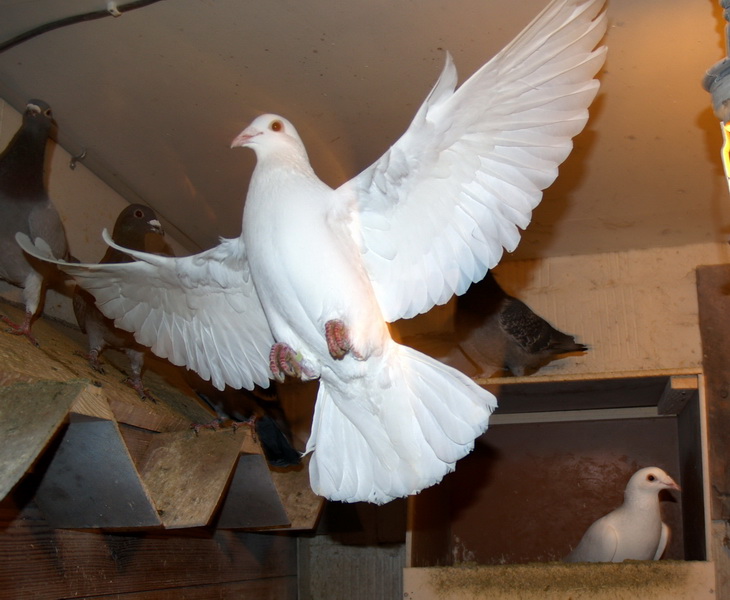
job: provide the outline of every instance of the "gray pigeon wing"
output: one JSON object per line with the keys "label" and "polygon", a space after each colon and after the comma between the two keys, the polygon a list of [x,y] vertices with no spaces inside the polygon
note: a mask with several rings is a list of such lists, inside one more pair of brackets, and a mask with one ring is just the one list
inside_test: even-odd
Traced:
{"label": "gray pigeon wing", "polygon": [[39,237],[43,239],[49,246],[55,257],[62,258],[66,258],[68,251],[67,241],[64,228],[59,214],[51,202],[47,201],[33,206],[28,216],[28,230],[31,241]]}

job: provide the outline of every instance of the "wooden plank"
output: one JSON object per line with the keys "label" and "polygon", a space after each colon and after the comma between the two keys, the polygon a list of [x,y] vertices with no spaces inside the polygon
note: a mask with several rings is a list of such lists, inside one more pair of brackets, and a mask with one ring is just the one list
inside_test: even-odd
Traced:
{"label": "wooden plank", "polygon": [[208,524],[215,510],[221,502],[226,490],[241,449],[250,433],[249,428],[241,428],[234,434],[230,428],[218,431],[202,430],[197,435],[191,430],[156,434],[151,440],[146,456],[139,461],[140,474],[153,499],[166,528],[196,527]]}
{"label": "wooden plank", "polygon": [[302,457],[302,462],[299,466],[282,469],[271,469],[271,477],[291,523],[288,529],[293,530],[311,530],[315,529],[322,512],[325,503],[324,498],[315,494],[311,488],[309,478],[309,465],[310,455]]}
{"label": "wooden plank", "polygon": [[[135,391],[123,383],[128,365],[123,354],[111,351],[104,354],[106,374],[102,374],[92,370],[83,355],[87,352],[85,337],[79,330],[67,324],[41,317],[34,324],[33,330],[41,346],[35,347],[22,337],[6,334],[0,331],[0,386],[18,382],[31,382],[41,379],[64,381],[79,379],[87,379],[101,390],[117,421],[156,431],[170,431],[186,429],[192,422],[206,422],[212,419],[212,413],[203,406],[189,387],[178,384],[185,379],[179,374],[184,370],[152,355],[147,358],[143,380],[158,401],[141,400]],[[22,312],[16,307],[2,302],[2,311],[14,319],[22,319]],[[175,378],[175,387],[167,382]]]}
{"label": "wooden plank", "polygon": [[[40,343],[40,347],[36,347],[29,343],[24,337],[7,334],[0,327],[0,386],[4,386],[19,382],[33,382],[39,379],[58,381],[64,381],[81,378],[77,373],[70,371],[56,361],[48,352],[57,346],[57,340],[51,340],[45,335],[48,329],[40,318],[34,325],[34,332]],[[17,322],[22,322],[23,312],[16,307],[3,303],[2,312]]]}
{"label": "wooden plank", "polygon": [[44,450],[66,418],[68,410],[88,383],[77,380],[69,383],[54,381],[39,381],[32,383],[18,383],[0,388],[0,469],[0,499],[4,498]]}
{"label": "wooden plank", "polygon": [[[50,528],[38,509],[27,500],[28,490],[17,490],[0,505],[0,597],[4,600],[45,600],[116,595],[133,598],[152,590],[170,590],[178,588],[186,592],[169,598],[183,599],[189,589],[208,586],[209,591],[219,585],[249,581],[296,577],[296,539],[287,536],[200,529],[168,531],[108,534],[95,531],[55,530]],[[218,598],[214,593],[208,598]]]}
{"label": "wooden plank", "polygon": [[713,562],[664,561],[629,561],[622,563],[581,563],[567,564],[559,563],[493,566],[430,568],[405,568],[404,573],[404,598],[423,600],[544,600],[569,598],[573,600],[624,600],[640,598],[644,600],[710,600],[716,598]]}
{"label": "wooden plank", "polygon": [[495,414],[490,417],[489,426],[510,424],[531,423],[569,422],[626,419],[637,419],[657,417],[658,413],[656,407],[636,407],[632,408],[603,409],[593,410],[574,410],[543,412]]}
{"label": "wooden plank", "polygon": [[98,596],[86,596],[79,600],[93,600],[100,597],[106,600],[209,600],[213,597],[217,600],[239,600],[243,598],[249,598],[259,600],[297,600],[297,576],[289,576],[269,579],[180,588],[134,592],[130,594],[118,594]]}
{"label": "wooden plank", "polygon": [[727,294],[727,290],[730,285],[730,265],[698,266],[697,273],[697,289],[699,312],[699,322],[702,341],[708,426],[709,465],[711,486],[711,519],[716,520],[730,520],[730,426],[730,369],[728,369],[728,358],[730,354],[730,298]]}
{"label": "wooden plank", "polygon": [[658,403],[657,410],[660,415],[675,415],[681,413],[688,401],[697,395],[698,388],[698,377],[693,375],[686,375],[682,376],[673,376],[669,380],[663,394]]}

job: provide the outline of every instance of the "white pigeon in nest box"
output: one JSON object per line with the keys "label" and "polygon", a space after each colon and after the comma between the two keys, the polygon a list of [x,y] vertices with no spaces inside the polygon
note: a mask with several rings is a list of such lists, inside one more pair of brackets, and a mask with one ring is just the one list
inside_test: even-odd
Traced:
{"label": "white pigeon in nest box", "polygon": [[[456,70],[448,54],[443,72],[403,136],[373,165],[337,189],[330,188],[315,175],[300,137],[292,123],[279,115],[259,115],[232,144],[253,149],[257,158],[244,207],[242,235],[195,256],[174,259],[129,251],[137,262],[121,265],[60,265],[95,296],[102,311],[157,354],[192,369],[219,387],[268,386],[271,377],[319,378],[319,390],[307,451],[311,453],[310,480],[314,492],[333,500],[382,503],[417,492],[440,481],[473,447],[475,438],[484,432],[497,400],[462,373],[392,340],[386,323],[420,314],[464,291],[516,247],[534,209],[572,149],[572,138],[583,129],[599,84],[594,78],[604,61],[605,47],[597,48],[607,27],[602,0],[554,0],[506,47],[458,88]],[[21,243],[29,253],[38,253],[26,237]]]}
{"label": "white pigeon in nest box", "polygon": [[621,562],[625,560],[659,560],[663,554],[668,543],[670,531],[668,526],[662,522],[658,495],[663,489],[680,491],[680,487],[674,481],[665,471],[657,467],[648,467],[639,470],[630,479],[624,492],[624,503],[618,508],[597,520],[589,527],[576,547],[563,560],[567,562]]}

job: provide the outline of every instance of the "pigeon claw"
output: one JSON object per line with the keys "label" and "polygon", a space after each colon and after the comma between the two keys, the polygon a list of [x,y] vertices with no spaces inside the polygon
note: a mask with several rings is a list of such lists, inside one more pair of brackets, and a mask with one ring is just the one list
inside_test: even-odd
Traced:
{"label": "pigeon claw", "polygon": [[283,382],[287,376],[299,379],[305,378],[310,379],[316,375],[303,363],[303,357],[300,353],[296,353],[288,344],[282,343],[275,343],[271,350],[269,360],[270,369],[275,379],[279,382]]}
{"label": "pigeon claw", "polygon": [[136,391],[141,400],[150,400],[156,403],[157,401],[152,394],[148,390],[144,388],[141,378],[132,376],[130,377],[126,377],[122,382]]}
{"label": "pigeon claw", "polygon": [[252,436],[254,441],[257,441],[256,428],[256,417],[252,416],[250,419],[242,421],[233,421],[231,425],[234,435],[239,428],[243,426],[249,426],[252,434]]}
{"label": "pigeon claw", "polygon": [[362,356],[355,350],[350,339],[348,330],[344,322],[338,319],[333,319],[325,323],[325,336],[329,352],[332,357],[337,360],[341,360],[350,352],[356,360],[362,360]]}
{"label": "pigeon claw", "polygon": [[197,437],[202,429],[210,429],[214,431],[220,430],[223,419],[217,418],[207,423],[191,423],[190,427],[194,432]]}
{"label": "pigeon claw", "polygon": [[96,351],[91,351],[90,353],[86,354],[80,351],[74,351],[74,354],[81,357],[86,359],[90,367],[95,371],[101,374],[105,374],[105,370],[102,363],[99,358],[99,353]]}
{"label": "pigeon claw", "polygon": [[34,346],[39,347],[40,345],[31,332],[31,322],[32,316],[30,313],[26,313],[23,323],[19,325],[6,316],[2,315],[0,318],[9,327],[6,332],[13,335],[24,335]]}

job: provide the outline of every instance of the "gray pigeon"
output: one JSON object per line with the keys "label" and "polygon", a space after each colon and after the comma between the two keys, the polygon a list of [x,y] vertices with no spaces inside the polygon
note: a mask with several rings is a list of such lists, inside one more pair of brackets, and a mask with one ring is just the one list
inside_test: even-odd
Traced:
{"label": "gray pigeon", "polygon": [[566,562],[621,562],[625,560],[656,560],[660,559],[667,545],[670,531],[667,525],[662,522],[658,495],[661,490],[666,489],[680,490],[680,488],[666,472],[657,467],[648,467],[639,470],[629,480],[624,495],[624,502],[620,507],[597,520],[588,529],[574,550],[562,560]]}
{"label": "gray pigeon", "polygon": [[41,238],[46,241],[55,256],[64,258],[68,256],[68,248],[64,229],[59,215],[48,196],[44,176],[45,150],[54,123],[51,108],[47,103],[39,100],[29,100],[24,113],[22,125],[0,156],[0,278],[23,289],[25,316],[23,324],[16,324],[4,315],[0,317],[10,328],[9,333],[26,336],[30,341],[38,345],[31,333],[31,323],[39,309],[44,288],[49,276],[56,271],[46,264],[26,256],[15,241],[15,232],[23,232],[32,239]]}
{"label": "gray pigeon", "polygon": [[562,354],[587,351],[588,347],[575,341],[574,337],[556,329],[544,319],[535,313],[522,301],[506,293],[489,271],[483,280],[473,285],[465,295],[459,298],[456,316],[456,328],[460,346],[475,362],[509,370],[515,377],[531,374]]}
{"label": "gray pigeon", "polygon": [[[96,306],[93,295],[76,285],[73,296],[73,309],[80,328],[88,337],[89,352],[86,356],[91,367],[101,373],[105,372],[98,358],[107,347],[125,352],[130,362],[131,375],[126,382],[143,398],[150,398],[143,386],[141,378],[145,348],[136,342],[132,333],[117,328],[111,319],[104,316]],[[124,209],[116,220],[112,236],[113,240],[121,246],[140,251],[152,251],[151,246],[165,234],[154,210],[141,204],[132,204]],[[99,263],[121,263],[133,261],[130,256],[110,246]]]}

